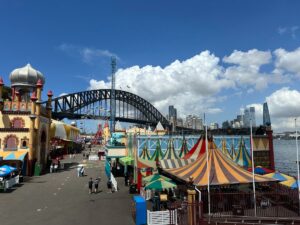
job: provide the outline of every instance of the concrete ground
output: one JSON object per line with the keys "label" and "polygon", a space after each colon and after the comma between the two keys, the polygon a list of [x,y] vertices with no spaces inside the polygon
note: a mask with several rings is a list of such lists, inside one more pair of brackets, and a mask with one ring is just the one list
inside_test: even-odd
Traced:
{"label": "concrete ground", "polygon": [[[132,196],[128,192],[128,187],[124,187],[124,178],[117,178],[120,190],[114,193],[109,193],[106,185],[107,179],[104,170],[104,162],[96,161],[86,161],[82,159],[82,155],[77,154],[75,159],[66,159],[62,162],[67,166],[62,172],[43,175],[39,177],[33,177],[26,180],[19,186],[6,193],[0,193],[0,225],[15,225],[19,224],[26,225],[86,225],[84,224],[93,225],[115,225],[132,225],[134,222],[131,216],[131,200]],[[100,176],[101,180],[99,188],[100,192],[98,193],[89,194],[87,184],[90,177],[94,179]],[[84,177],[77,177],[76,167],[77,163],[86,164],[85,173],[88,175]]]}

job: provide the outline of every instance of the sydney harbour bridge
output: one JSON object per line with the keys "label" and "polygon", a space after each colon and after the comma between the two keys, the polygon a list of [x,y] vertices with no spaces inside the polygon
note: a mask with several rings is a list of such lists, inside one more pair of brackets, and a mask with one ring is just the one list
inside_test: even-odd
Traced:
{"label": "sydney harbour bridge", "polygon": [[[111,120],[112,112],[111,113],[112,99],[112,89],[99,89],[97,90],[89,90],[65,95],[52,99],[52,117],[56,119],[62,119],[66,118],[71,119],[96,119]],[[169,128],[170,126],[169,122],[151,103],[137,95],[123,90],[114,90],[115,108],[115,120],[119,120],[121,122],[125,122],[155,126],[160,121],[162,125]],[[46,104],[46,101],[41,104]]]}

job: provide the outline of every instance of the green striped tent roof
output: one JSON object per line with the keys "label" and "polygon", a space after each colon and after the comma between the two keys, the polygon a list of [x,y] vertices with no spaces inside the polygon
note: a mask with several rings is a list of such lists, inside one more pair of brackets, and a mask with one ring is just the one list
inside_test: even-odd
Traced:
{"label": "green striped tent roof", "polygon": [[163,158],[163,154],[161,148],[160,142],[161,141],[157,140],[156,148],[155,151],[151,157],[151,160],[159,161],[160,160]]}
{"label": "green striped tent roof", "polygon": [[187,145],[186,139],[184,137],[182,144],[179,155],[180,158],[183,158],[189,151]]}
{"label": "green striped tent roof", "polygon": [[146,144],[145,144],[143,148],[142,152],[141,152],[139,157],[143,159],[149,160],[151,158],[147,147]]}
{"label": "green striped tent roof", "polygon": [[239,143],[239,148],[236,157],[235,162],[239,165],[243,167],[247,168],[251,167],[251,159],[250,155],[247,150],[245,144],[245,142],[242,136]]}
{"label": "green striped tent roof", "polygon": [[169,138],[168,144],[167,151],[166,151],[164,156],[163,159],[177,159],[179,158],[176,153],[175,150],[174,145],[172,137],[170,140]]}

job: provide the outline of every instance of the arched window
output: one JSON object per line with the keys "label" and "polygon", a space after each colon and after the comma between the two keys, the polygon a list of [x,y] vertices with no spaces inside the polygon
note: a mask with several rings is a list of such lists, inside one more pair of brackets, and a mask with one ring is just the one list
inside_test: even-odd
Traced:
{"label": "arched window", "polygon": [[25,148],[27,147],[27,142],[24,140],[22,143],[22,147]]}
{"label": "arched window", "polygon": [[12,123],[12,128],[24,128],[25,124],[24,120],[22,118],[18,117],[17,117],[13,119],[11,123]]}
{"label": "arched window", "polygon": [[18,141],[16,137],[14,136],[9,136],[6,140],[5,147],[6,149],[11,150],[15,150],[17,149]]}

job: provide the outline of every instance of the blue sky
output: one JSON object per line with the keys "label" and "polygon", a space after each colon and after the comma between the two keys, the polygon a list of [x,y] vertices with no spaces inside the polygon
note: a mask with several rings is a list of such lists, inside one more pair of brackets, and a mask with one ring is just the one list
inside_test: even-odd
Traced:
{"label": "blue sky", "polygon": [[[194,107],[187,106],[183,95],[175,95],[171,89],[168,101],[162,101],[168,93],[158,91],[158,96],[153,95],[149,100],[164,113],[168,104],[174,104],[182,115],[186,115],[188,112],[201,115],[204,111],[210,111],[208,118],[210,122],[220,122],[235,117],[242,106],[263,103],[268,96],[273,112],[275,129],[289,129],[280,124],[285,120],[289,121],[300,113],[292,104],[299,94],[299,79],[300,69],[293,60],[300,54],[300,13],[300,1],[174,1],[169,0],[133,1],[40,1],[34,0],[18,1],[0,0],[0,72],[7,85],[9,73],[15,68],[23,66],[29,62],[46,76],[45,91],[50,89],[57,95],[109,85],[107,80],[110,70],[110,55],[118,56],[118,68],[124,68],[119,73],[120,81],[128,78],[127,83],[132,87],[131,91],[146,98],[141,91],[146,84],[136,80],[146,76],[146,81],[151,82],[151,77],[143,68],[148,65],[151,71],[157,66],[163,69],[154,75],[157,79],[169,75],[176,79],[184,79],[180,76],[176,77],[178,66],[170,66],[177,59],[180,63],[180,72],[190,74],[188,68],[190,62],[195,70],[208,62],[217,61],[216,65],[209,66],[208,71],[200,72],[202,77],[208,76],[217,68],[217,76],[211,79],[220,83],[216,90],[201,91],[207,84],[196,81],[199,88],[190,86],[193,91],[184,90],[189,97],[195,97]],[[265,86],[245,79],[243,85],[239,85],[242,78],[236,79],[238,71],[242,77],[244,73],[256,80],[263,76],[262,82],[267,82]],[[289,95],[290,104],[280,105],[277,100]],[[293,114],[283,114],[289,107],[293,110]],[[251,64],[255,58],[265,62]],[[163,70],[167,66],[172,67],[167,72]],[[193,58],[198,55],[200,62]],[[166,88],[157,84],[158,89]],[[185,64],[181,62],[193,59]],[[197,71],[193,78],[197,80]],[[277,81],[272,77],[276,73]],[[283,110],[274,110],[280,106]],[[135,76],[128,75],[131,71]]]}

